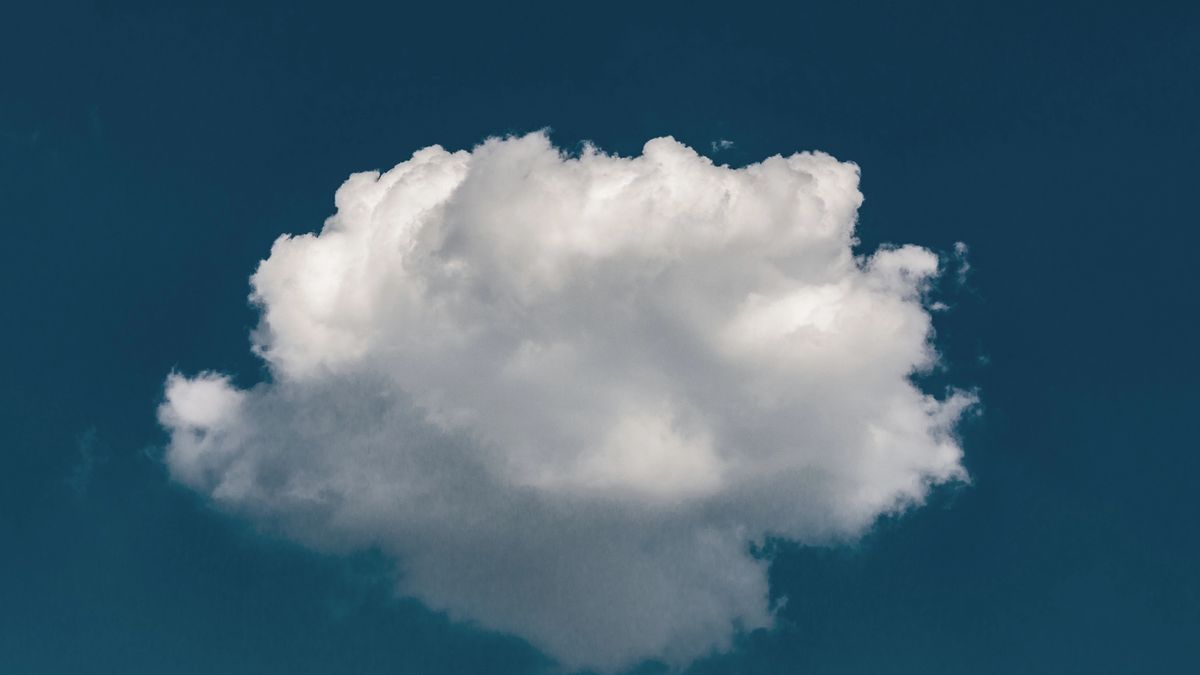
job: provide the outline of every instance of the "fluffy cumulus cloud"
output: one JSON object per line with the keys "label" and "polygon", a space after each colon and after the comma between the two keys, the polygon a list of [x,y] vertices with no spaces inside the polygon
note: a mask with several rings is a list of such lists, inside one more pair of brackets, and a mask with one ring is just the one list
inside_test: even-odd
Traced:
{"label": "fluffy cumulus cloud", "polygon": [[566,666],[615,670],[649,657],[680,664],[729,645],[734,634],[772,624],[765,563],[750,551],[767,536],[817,543],[856,535],[880,515],[921,503],[932,485],[964,477],[954,426],[971,399],[962,392],[931,396],[914,386],[910,375],[936,364],[926,292],[940,265],[933,252],[914,246],[890,247],[856,257],[854,226],[860,203],[858,167],[818,152],[775,157],[739,169],[719,166],[669,137],[651,140],[638,157],[618,157],[589,147],[571,157],[537,134],[486,141],[469,152],[427,147],[389,171],[353,174],[336,193],[336,211],[318,234],[282,236],[251,278],[252,298],[262,312],[253,347],[270,367],[270,381],[242,390],[218,372],[169,376],[158,417],[171,434],[165,457],[172,476],[220,506],[324,551],[380,547],[396,559],[398,590],[449,616],[523,637]]}

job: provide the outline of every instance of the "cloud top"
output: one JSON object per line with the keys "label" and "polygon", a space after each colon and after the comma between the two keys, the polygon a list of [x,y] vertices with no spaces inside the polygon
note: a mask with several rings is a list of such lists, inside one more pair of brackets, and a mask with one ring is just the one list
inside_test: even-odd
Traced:
{"label": "cloud top", "polygon": [[940,399],[921,392],[909,377],[936,362],[924,292],[938,272],[938,257],[921,247],[903,246],[855,256],[854,224],[861,199],[858,168],[819,152],[776,156],[740,169],[719,166],[671,138],[652,139],[637,158],[608,155],[590,146],[570,157],[538,133],[488,141],[467,152],[428,147],[389,171],[353,174],[335,194],[336,211],[319,233],[280,237],[252,277],[252,299],[262,310],[253,348],[270,365],[271,381],[241,391],[223,374],[170,375],[159,417],[172,436],[166,457],[172,476],[220,505],[325,551],[380,546],[400,563],[399,590],[455,617],[521,636],[569,667],[619,668],[649,657],[680,664],[729,645],[734,632],[771,625],[764,563],[749,554],[749,544],[770,535],[811,542],[858,534],[879,515],[921,502],[932,484],[964,477],[953,429],[971,397],[955,391]]}

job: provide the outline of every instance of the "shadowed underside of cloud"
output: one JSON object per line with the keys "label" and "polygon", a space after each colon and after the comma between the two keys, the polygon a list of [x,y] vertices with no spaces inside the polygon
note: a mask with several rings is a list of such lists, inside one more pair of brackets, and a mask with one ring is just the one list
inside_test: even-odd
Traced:
{"label": "shadowed underside of cloud", "polygon": [[399,561],[399,590],[459,619],[521,636],[568,666],[614,670],[651,657],[679,665],[729,645],[734,633],[771,625],[765,564],[749,547],[769,535],[813,543],[858,534],[880,515],[922,502],[931,485],[964,477],[953,427],[972,398],[958,391],[936,399],[915,388],[909,377],[936,362],[923,294],[939,267],[935,254],[911,245],[854,256],[859,169],[819,152],[777,156],[737,170],[717,165],[670,138],[652,139],[637,158],[611,156],[589,147],[572,158],[537,134],[488,141],[468,152],[428,147],[389,171],[353,174],[336,193],[337,210],[318,235],[283,236],[252,277],[252,298],[262,311],[254,349],[270,365],[271,380],[244,391],[219,374],[170,375],[158,417],[172,436],[165,456],[172,476],[220,506],[324,551],[380,547]]}

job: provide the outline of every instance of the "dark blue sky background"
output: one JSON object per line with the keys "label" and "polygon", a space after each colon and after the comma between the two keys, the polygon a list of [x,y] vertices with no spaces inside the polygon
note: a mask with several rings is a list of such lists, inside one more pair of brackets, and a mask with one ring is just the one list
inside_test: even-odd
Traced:
{"label": "dark blue sky background", "polygon": [[0,15],[0,317],[0,543],[0,674],[525,673],[545,668],[545,660],[518,640],[474,631],[388,594],[385,561],[368,553],[350,560],[319,557],[215,513],[168,479],[153,450],[166,440],[153,418],[165,373],[215,367],[250,385],[263,374],[248,348],[247,276],[278,234],[319,229],[338,184],[352,171],[389,167],[425,144],[467,148],[489,135],[551,127],[555,141],[569,148],[588,138],[607,150],[635,154],[646,139],[669,133],[705,152],[719,138],[737,143],[716,158],[734,165],[800,149],[822,149],[863,167],[862,243],[912,242],[945,252],[964,240],[973,266],[966,289],[948,290],[954,309],[936,319],[949,382],[981,389],[983,413],[963,428],[971,486],[942,490],[921,510],[886,521],[856,546],[826,550],[780,544],[771,573],[773,592],[790,597],[777,630],[746,637],[734,652],[696,665],[696,673],[961,674],[1200,673],[1200,563],[1197,420],[1197,155],[1200,150],[1200,11],[1194,3],[958,3],[686,4],[657,6],[426,6],[287,3],[185,7],[150,1],[7,5]]}

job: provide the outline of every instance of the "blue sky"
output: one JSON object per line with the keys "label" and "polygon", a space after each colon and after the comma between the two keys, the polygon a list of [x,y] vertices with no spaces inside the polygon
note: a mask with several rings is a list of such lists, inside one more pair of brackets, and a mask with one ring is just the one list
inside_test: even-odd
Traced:
{"label": "blue sky", "polygon": [[553,142],[570,150],[587,140],[620,155],[638,155],[647,139],[668,135],[734,167],[798,150],[822,150],[861,166],[860,252],[886,242],[913,243],[946,254],[965,241],[971,267],[965,285],[941,284],[949,310],[933,318],[945,368],[920,380],[927,389],[978,388],[981,408],[959,426],[969,484],[936,488],[922,507],[882,520],[856,543],[832,547],[776,542],[769,574],[771,594],[788,598],[772,629],[741,636],[728,653],[696,662],[696,673],[1077,673],[1188,672],[1198,667],[1193,641],[1200,625],[1195,444],[1195,214],[1200,16],[1186,4],[1010,3],[981,9],[941,2],[910,8],[871,3],[783,8],[692,5],[645,9],[323,7],[305,4],[199,7],[111,2],[11,9],[0,34],[0,201],[3,205],[4,368],[0,440],[0,671],[16,673],[248,673],[543,672],[549,659],[519,639],[463,625],[390,593],[390,558],[377,550],[334,556],[313,551],[253,521],[224,514],[170,477],[161,457],[169,439],[154,416],[168,371],[220,370],[246,388],[268,376],[247,339],[259,316],[246,300],[249,276],[279,234],[313,231],[333,212],[333,192],[352,171],[389,168],[429,144],[468,150],[489,136],[549,129]]}

